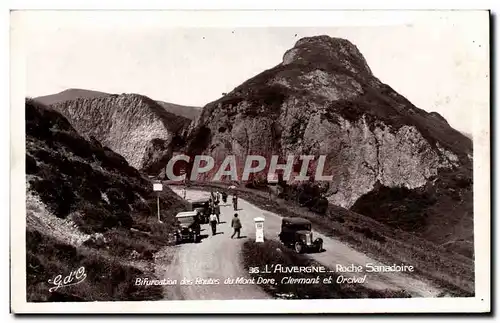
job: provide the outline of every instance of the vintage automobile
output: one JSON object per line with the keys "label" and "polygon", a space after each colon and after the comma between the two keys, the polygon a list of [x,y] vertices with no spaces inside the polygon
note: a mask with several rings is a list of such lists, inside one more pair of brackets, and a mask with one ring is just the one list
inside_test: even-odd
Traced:
{"label": "vintage automobile", "polygon": [[306,219],[297,217],[291,218],[286,217],[282,219],[281,231],[279,235],[280,241],[284,244],[294,249],[296,253],[311,252],[321,252],[323,249],[323,240],[320,238],[313,240],[313,235],[311,231],[311,222]]}
{"label": "vintage automobile", "polygon": [[196,211],[184,211],[186,212],[181,212],[176,215],[176,219],[179,227],[176,232],[176,243],[178,244],[184,241],[199,242],[200,238],[200,226],[198,212]]}
{"label": "vintage automobile", "polygon": [[208,198],[205,198],[201,199],[190,201],[191,205],[191,209],[192,211],[196,211],[200,213],[200,223],[204,224],[209,222],[210,212],[210,199]]}

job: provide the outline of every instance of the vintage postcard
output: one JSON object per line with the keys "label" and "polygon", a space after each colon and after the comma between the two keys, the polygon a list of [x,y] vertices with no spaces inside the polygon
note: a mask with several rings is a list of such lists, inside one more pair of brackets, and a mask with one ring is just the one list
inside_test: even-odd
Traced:
{"label": "vintage postcard", "polygon": [[40,11],[20,10],[11,12],[11,123],[12,127],[11,192],[11,310],[15,313],[355,313],[490,312],[490,13],[486,11]]}

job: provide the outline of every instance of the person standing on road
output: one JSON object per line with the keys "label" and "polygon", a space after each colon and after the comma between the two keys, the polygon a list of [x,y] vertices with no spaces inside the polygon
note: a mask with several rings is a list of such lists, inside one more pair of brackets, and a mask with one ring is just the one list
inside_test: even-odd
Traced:
{"label": "person standing on road", "polygon": [[227,195],[226,191],[222,191],[222,192],[221,194],[223,203],[225,204],[227,203],[227,199],[228,195]]}
{"label": "person standing on road", "polygon": [[213,212],[210,216],[210,223],[212,231],[212,236],[216,235],[217,218],[217,217]]}
{"label": "person standing on road", "polygon": [[215,203],[216,202],[212,201],[211,202],[209,205],[209,210],[208,208],[209,216],[213,214],[215,214]]}
{"label": "person standing on road", "polygon": [[234,211],[237,211],[238,209],[237,205],[238,201],[238,199],[237,192],[235,192],[232,199],[233,203]]}
{"label": "person standing on road", "polygon": [[214,212],[217,218],[217,223],[220,224],[220,208],[219,203],[217,200],[214,204]]}
{"label": "person standing on road", "polygon": [[231,237],[232,240],[235,234],[237,234],[237,237],[239,240],[240,236],[240,231],[242,227],[240,219],[239,220],[238,215],[239,214],[235,213],[231,223],[231,227],[232,227],[234,231]]}

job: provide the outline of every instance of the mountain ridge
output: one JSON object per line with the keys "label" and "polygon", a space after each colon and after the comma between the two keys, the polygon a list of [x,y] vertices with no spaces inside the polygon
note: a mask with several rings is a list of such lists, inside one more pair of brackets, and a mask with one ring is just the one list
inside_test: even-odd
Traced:
{"label": "mountain ridge", "polygon": [[[117,94],[110,93],[93,90],[82,89],[78,88],[69,88],[58,93],[35,97],[34,100],[47,106],[81,98],[94,98],[108,96]],[[193,120],[198,116],[201,111],[201,107],[190,106],[186,106],[167,102],[158,100],[157,103],[161,105],[167,112]]]}

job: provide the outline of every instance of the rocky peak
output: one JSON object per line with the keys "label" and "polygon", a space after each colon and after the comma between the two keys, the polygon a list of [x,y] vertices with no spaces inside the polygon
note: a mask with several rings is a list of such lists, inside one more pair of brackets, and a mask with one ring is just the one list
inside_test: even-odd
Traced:
{"label": "rocky peak", "polygon": [[294,47],[286,52],[283,58],[282,65],[297,64],[306,65],[313,64],[330,65],[331,68],[342,68],[353,73],[361,73],[371,75],[371,71],[365,59],[356,46],[346,39],[338,38],[334,38],[323,35],[322,36],[308,37],[303,38],[297,41]]}
{"label": "rocky peak", "polygon": [[[323,36],[303,38],[284,54],[283,62],[251,78],[220,99],[205,106],[199,119],[191,125],[187,142],[187,154],[210,154],[218,165],[230,153],[244,160],[245,156],[256,154],[269,158],[270,154],[279,156],[300,155],[326,156],[324,173],[333,177],[324,196],[332,203],[345,208],[370,209],[371,215],[386,212],[377,205],[378,197],[386,191],[375,189],[379,184],[391,191],[404,188],[412,198],[406,200],[399,195],[392,196],[387,208],[389,214],[400,214],[393,210],[393,206],[412,210],[409,223],[424,223],[417,226],[401,226],[419,232],[430,240],[442,243],[455,231],[457,239],[469,240],[471,236],[468,223],[470,219],[472,192],[470,185],[472,178],[472,142],[453,128],[438,113],[429,113],[417,107],[374,76],[360,51],[348,40]],[[442,210],[450,208],[458,202],[465,206],[458,212],[443,214]],[[398,220],[387,220],[390,225],[400,228]],[[421,202],[420,196],[433,196]],[[458,173],[461,179],[456,184]]]}

